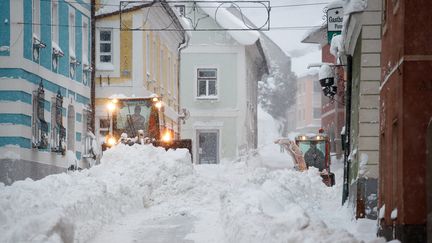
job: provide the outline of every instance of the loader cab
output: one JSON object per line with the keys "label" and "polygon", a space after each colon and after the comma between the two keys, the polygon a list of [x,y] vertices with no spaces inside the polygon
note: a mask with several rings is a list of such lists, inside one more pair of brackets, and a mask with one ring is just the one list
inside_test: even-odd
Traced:
{"label": "loader cab", "polygon": [[122,134],[127,134],[128,137],[133,138],[140,136],[146,137],[151,140],[159,140],[168,136],[165,134],[161,135],[160,115],[159,115],[162,105],[158,97],[153,97],[151,98],[134,98],[110,99],[107,104],[110,116],[109,118],[110,122],[109,133],[105,138],[104,146],[110,147],[117,143],[117,141],[121,138]]}
{"label": "loader cab", "polygon": [[317,135],[313,135],[309,136],[305,135],[296,136],[295,141],[302,153],[307,167],[316,167],[320,172],[322,179],[323,183],[329,186],[333,186],[335,183],[335,175],[330,170],[330,165],[331,161],[330,154],[330,140],[328,136],[322,132]]}
{"label": "loader cab", "polygon": [[308,167],[312,166],[318,168],[320,172],[325,169],[328,170],[330,166],[330,141],[328,137],[324,134],[320,134],[318,135],[314,135],[310,136],[304,135],[297,136],[295,140],[296,143],[299,147],[304,157],[306,163]]}
{"label": "loader cab", "polygon": [[162,102],[158,97],[147,97],[145,98],[128,98],[110,99],[107,104],[109,115],[109,133],[105,138],[102,148],[103,151],[120,143],[132,145],[137,143],[140,144],[153,144],[153,146],[162,147],[168,149],[187,148],[191,154],[192,148],[192,139],[180,139],[174,136],[174,130],[164,126],[163,116],[164,108]]}

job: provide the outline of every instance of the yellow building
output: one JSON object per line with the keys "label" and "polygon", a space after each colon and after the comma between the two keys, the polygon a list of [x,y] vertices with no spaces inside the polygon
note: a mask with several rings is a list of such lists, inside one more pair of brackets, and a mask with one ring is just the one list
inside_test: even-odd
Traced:
{"label": "yellow building", "polygon": [[[122,8],[121,15],[119,9],[119,1],[113,0],[97,1],[95,40],[96,38],[95,51],[96,73],[95,77],[96,89],[96,117],[95,126],[98,133],[105,136],[109,129],[109,118],[106,106],[107,99],[115,97],[148,97],[154,94],[161,97],[164,104],[163,126],[173,130],[177,137],[179,136],[178,118],[179,110],[179,57],[180,49],[185,43],[185,33],[174,13],[165,1],[154,3],[135,3]],[[182,31],[152,31],[130,30],[135,28],[144,29],[160,29],[168,23]]]}

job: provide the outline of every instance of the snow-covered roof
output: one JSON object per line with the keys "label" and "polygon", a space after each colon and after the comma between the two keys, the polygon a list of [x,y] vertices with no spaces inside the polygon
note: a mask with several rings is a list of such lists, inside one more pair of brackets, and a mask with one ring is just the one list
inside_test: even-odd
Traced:
{"label": "snow-covered roof", "polygon": [[[120,10],[120,1],[118,0],[101,0],[100,4],[100,8],[96,11],[95,15],[98,16],[106,14],[108,14],[116,12]],[[125,6],[122,7],[122,10],[128,10],[134,7],[142,6],[150,4],[147,2],[132,2],[134,3],[130,3]]]}
{"label": "snow-covered roof", "polygon": [[[209,2],[207,3],[197,2],[198,6],[202,7],[202,10],[212,18],[222,27],[226,29],[248,29],[247,25],[234,15],[228,11],[228,9],[221,7],[219,8],[220,3]],[[235,40],[241,44],[246,45],[251,45],[255,43],[259,39],[260,35],[258,31],[252,30],[246,31],[227,31]]]}
{"label": "snow-covered roof", "polygon": [[323,44],[327,43],[327,24],[325,24],[318,27],[314,27],[310,29],[306,32],[304,37],[303,37],[301,42],[303,43],[318,44]]}

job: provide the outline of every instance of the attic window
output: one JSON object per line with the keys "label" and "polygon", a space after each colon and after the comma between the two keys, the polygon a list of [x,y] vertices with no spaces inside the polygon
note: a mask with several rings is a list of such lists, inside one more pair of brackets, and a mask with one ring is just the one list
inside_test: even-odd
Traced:
{"label": "attic window", "polygon": [[177,9],[180,14],[180,16],[185,16],[185,5],[175,5],[174,7]]}

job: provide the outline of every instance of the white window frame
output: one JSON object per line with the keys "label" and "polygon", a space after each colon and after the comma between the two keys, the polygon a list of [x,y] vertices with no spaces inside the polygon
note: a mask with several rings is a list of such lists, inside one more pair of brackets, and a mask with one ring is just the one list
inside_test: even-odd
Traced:
{"label": "white window frame", "polygon": [[[100,29],[98,33],[98,37],[99,41],[98,46],[99,52],[98,59],[98,63],[108,63],[113,64],[113,31],[112,29],[104,28],[105,29]],[[105,31],[110,32],[110,39],[109,41],[103,40],[101,40],[100,36],[102,32],[104,32]],[[101,44],[110,44],[111,48],[110,47],[110,52],[102,52],[101,48]],[[102,55],[103,56],[107,56],[110,55],[111,57],[111,61],[109,62],[105,62],[100,59]]]}
{"label": "white window frame", "polygon": [[[218,80],[219,74],[219,69],[216,67],[199,67],[195,69],[196,80],[195,86],[196,88],[195,96],[196,94],[196,99],[201,100],[199,99],[217,100],[219,96],[219,89],[218,84],[219,84]],[[214,70],[215,72],[215,77],[209,78],[199,77],[199,71],[202,70]],[[206,79],[206,94],[201,96],[199,94],[199,84],[201,79]],[[215,81],[215,94],[213,95],[209,95],[209,81],[211,81],[214,79]]]}

